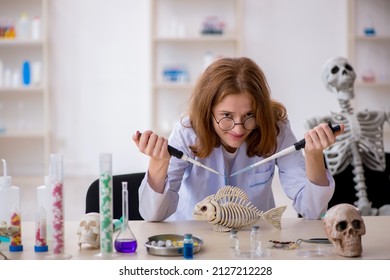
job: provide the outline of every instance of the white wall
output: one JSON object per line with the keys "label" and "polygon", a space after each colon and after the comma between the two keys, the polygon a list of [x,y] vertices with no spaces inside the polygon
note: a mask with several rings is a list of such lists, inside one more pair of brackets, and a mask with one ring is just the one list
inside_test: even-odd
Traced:
{"label": "white wall", "polygon": [[[51,0],[50,4],[51,80],[53,140],[52,152],[61,152],[64,156],[64,172],[68,175],[87,175],[96,174],[98,170],[98,156],[100,152],[113,152],[114,174],[146,170],[147,158],[137,151],[130,137],[137,130],[144,130],[150,128],[151,119],[150,114],[149,72],[150,68],[149,45],[150,20],[149,16],[150,2],[134,0]],[[323,63],[332,56],[346,54],[346,0],[245,0],[245,14],[244,55],[254,58],[265,71],[274,97],[285,104],[298,138],[302,137],[304,130],[303,123],[308,117],[327,114],[331,110],[338,110],[338,104],[325,89],[320,80]]]}
{"label": "white wall", "polygon": [[322,0],[298,0],[294,1],[286,0],[268,1],[246,0],[245,41],[246,55],[250,56],[256,60],[266,73],[273,97],[286,105],[293,128],[298,138],[303,138],[305,120],[310,117],[327,115],[331,109],[338,111],[338,103],[325,88],[321,81],[322,67],[326,60],[337,55],[346,55],[347,48],[346,11],[346,2],[337,0],[326,1]]}
{"label": "white wall", "polygon": [[149,71],[150,67],[149,50],[149,1],[125,0],[53,0],[50,4],[50,17],[51,67],[50,71],[52,100],[52,125],[53,139],[52,152],[61,152],[64,156],[64,174],[69,175],[86,175],[98,173],[98,157],[100,152],[109,152],[113,154],[113,169],[116,174],[145,170],[147,158],[139,153],[130,137],[137,129],[142,130],[149,128],[150,119],[149,104]]}

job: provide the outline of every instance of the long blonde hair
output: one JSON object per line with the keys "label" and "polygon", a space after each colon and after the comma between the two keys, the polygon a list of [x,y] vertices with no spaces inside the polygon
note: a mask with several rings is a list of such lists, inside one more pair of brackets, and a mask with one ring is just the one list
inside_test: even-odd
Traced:
{"label": "long blonde hair", "polygon": [[280,103],[271,99],[269,87],[263,72],[257,64],[250,59],[245,57],[237,58],[221,58],[213,62],[201,75],[190,98],[189,111],[188,113],[191,125],[197,135],[197,143],[190,147],[194,154],[202,158],[209,156],[213,149],[221,145],[220,139],[214,130],[212,122],[212,110],[222,99],[231,94],[239,94],[246,93],[250,95],[252,100],[254,115],[258,126],[251,132],[246,140],[247,144],[247,150],[246,152],[249,157],[256,156],[268,156],[274,153],[277,147],[277,136],[279,132],[278,122],[286,120],[287,118],[286,108]]}

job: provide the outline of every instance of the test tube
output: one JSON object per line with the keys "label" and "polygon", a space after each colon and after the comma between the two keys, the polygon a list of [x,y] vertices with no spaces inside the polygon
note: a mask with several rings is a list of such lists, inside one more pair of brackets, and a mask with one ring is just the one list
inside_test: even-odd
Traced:
{"label": "test tube", "polygon": [[15,227],[18,229],[17,233],[16,233],[11,236],[9,250],[12,252],[18,252],[23,251],[22,239],[21,228],[21,215],[19,209],[15,206],[11,214],[10,221],[10,225]]}
{"label": "test tube", "polygon": [[46,222],[46,213],[45,209],[41,206],[37,209],[35,223],[35,242],[34,251],[37,252],[44,252],[48,251],[47,239]]}

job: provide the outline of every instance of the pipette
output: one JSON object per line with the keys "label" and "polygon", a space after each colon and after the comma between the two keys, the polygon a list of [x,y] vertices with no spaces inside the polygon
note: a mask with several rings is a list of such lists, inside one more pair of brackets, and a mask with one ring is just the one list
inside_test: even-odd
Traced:
{"label": "pipette", "polygon": [[[275,159],[286,155],[295,151],[297,151],[305,147],[306,142],[304,138],[291,146],[265,159],[248,166],[230,175],[230,177],[235,176],[242,173],[247,171],[255,167]],[[330,122],[328,122],[329,127],[331,128],[333,132],[339,131],[340,130],[340,126],[338,125],[332,126]]]}
{"label": "pipette", "polygon": [[[193,159],[186,155],[181,151],[169,145],[168,146],[168,151],[170,155],[182,160],[186,161],[203,168],[218,175],[225,177],[226,176],[213,169]],[[140,132],[136,132],[138,133],[138,140],[141,136],[141,134]]]}

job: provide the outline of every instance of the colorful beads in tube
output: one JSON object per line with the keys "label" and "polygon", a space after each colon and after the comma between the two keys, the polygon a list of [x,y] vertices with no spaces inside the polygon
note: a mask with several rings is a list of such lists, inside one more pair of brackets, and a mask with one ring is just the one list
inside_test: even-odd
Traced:
{"label": "colorful beads in tube", "polygon": [[11,214],[10,222],[11,226],[18,228],[18,229],[17,233],[12,235],[11,237],[9,249],[14,252],[19,251],[23,251],[22,239],[21,228],[21,218],[20,211],[15,207]]}
{"label": "colorful beads in tube", "polygon": [[99,194],[100,203],[99,207],[100,213],[100,244],[101,254],[105,255],[113,253],[113,233],[112,222],[113,218],[112,201],[112,155],[108,153],[102,153],[99,158],[100,164]]}
{"label": "colorful beads in tube", "polygon": [[65,254],[64,249],[64,204],[63,181],[63,162],[62,155],[58,154],[51,154],[50,158],[49,177],[52,194],[52,209],[53,213],[52,222],[52,235],[53,241],[52,246],[53,256],[47,256],[47,258],[54,259],[66,259],[72,256],[68,254]]}

